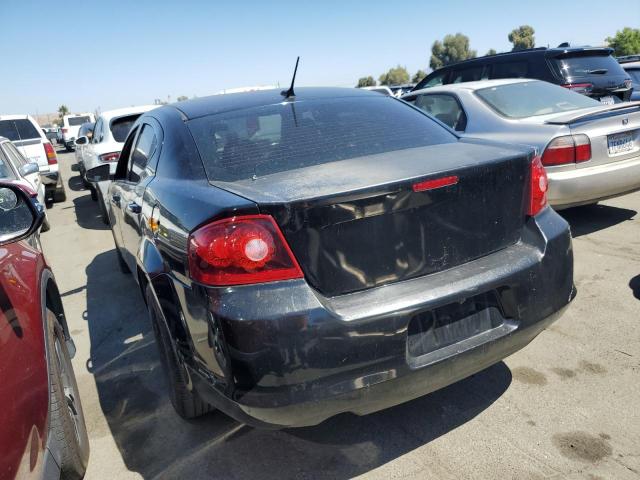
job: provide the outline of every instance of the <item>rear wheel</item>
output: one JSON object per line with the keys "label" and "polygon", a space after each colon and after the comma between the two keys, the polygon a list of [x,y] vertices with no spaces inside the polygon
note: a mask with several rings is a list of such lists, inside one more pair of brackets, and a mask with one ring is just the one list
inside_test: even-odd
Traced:
{"label": "rear wheel", "polygon": [[98,196],[97,200],[98,202],[102,220],[105,225],[109,225],[110,223],[108,213],[102,195],[97,194],[99,195]]}
{"label": "rear wheel", "polygon": [[204,401],[195,390],[189,390],[187,386],[188,382],[186,373],[174,350],[173,342],[163,319],[157,311],[155,302],[149,286],[147,286],[146,293],[147,304],[161,361],[168,384],[170,397],[173,407],[180,416],[186,419],[196,418],[212,411],[213,407]]}
{"label": "rear wheel", "polygon": [[89,456],[89,442],[77,385],[70,357],[62,329],[53,312],[47,310],[49,365],[50,397],[51,412],[50,419],[50,434],[56,438],[61,449],[61,478],[73,480],[82,479],[87,467]]}
{"label": "rear wheel", "polygon": [[63,183],[62,180],[55,190],[53,194],[53,201],[57,203],[63,202],[66,201],[66,191]]}
{"label": "rear wheel", "polygon": [[45,214],[45,217],[42,223],[40,231],[42,232],[46,232],[50,230],[50,224],[47,216]]}
{"label": "rear wheel", "polygon": [[119,266],[122,273],[127,274],[131,274],[131,271],[129,267],[123,257],[118,247],[116,245],[116,251],[118,259]]}
{"label": "rear wheel", "polygon": [[98,194],[96,188],[92,186],[90,186],[91,199],[94,201],[97,201],[98,199]]}

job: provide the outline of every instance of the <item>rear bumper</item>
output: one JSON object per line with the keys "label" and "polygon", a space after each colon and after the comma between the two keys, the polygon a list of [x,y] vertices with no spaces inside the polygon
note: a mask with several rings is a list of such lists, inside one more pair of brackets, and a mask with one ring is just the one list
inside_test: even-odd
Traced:
{"label": "rear bumper", "polygon": [[[526,223],[521,242],[498,252],[449,270],[407,281],[333,298],[322,297],[301,280],[246,287],[220,288],[186,288],[179,294],[192,352],[183,356],[195,388],[210,403],[238,420],[251,425],[270,428],[315,425],[336,414],[347,412],[363,415],[399,404],[439,389],[494,364],[527,344],[562,313],[574,296],[572,247],[568,226],[551,208]],[[446,348],[434,350],[418,356],[410,356],[407,346],[409,323],[416,315],[459,302],[485,292],[498,292],[509,325],[484,331]]]}
{"label": "rear bumper", "polygon": [[557,209],[567,208],[587,204],[633,192],[640,189],[640,155],[627,160],[590,167],[586,166],[572,170],[557,172],[548,172],[549,182],[549,189],[548,196],[550,204]]}

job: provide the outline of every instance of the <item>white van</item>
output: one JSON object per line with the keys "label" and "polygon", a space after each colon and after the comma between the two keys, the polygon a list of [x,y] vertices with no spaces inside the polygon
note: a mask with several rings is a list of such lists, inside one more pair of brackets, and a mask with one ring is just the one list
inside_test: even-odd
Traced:
{"label": "white van", "polygon": [[63,124],[61,128],[62,138],[63,143],[67,151],[73,151],[75,147],[74,143],[81,125],[88,122],[95,122],[95,116],[91,113],[84,113],[80,114],[69,114],[63,116]]}

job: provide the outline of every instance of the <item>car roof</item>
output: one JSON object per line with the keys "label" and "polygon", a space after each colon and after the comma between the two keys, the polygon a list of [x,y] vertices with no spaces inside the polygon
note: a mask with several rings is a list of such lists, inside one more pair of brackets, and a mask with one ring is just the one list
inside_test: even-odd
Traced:
{"label": "car roof", "polygon": [[356,88],[332,87],[295,87],[295,96],[286,101],[280,89],[275,89],[246,92],[215,95],[188,100],[166,106],[162,109],[176,109],[187,119],[192,119],[219,113],[276,104],[286,102],[311,100],[369,96],[375,98],[380,97],[380,93]]}
{"label": "car roof", "polygon": [[31,119],[30,115],[26,114],[10,114],[6,115],[0,115],[0,120],[8,120],[27,119]]}
{"label": "car roof", "polygon": [[128,107],[110,110],[102,112],[99,116],[106,120],[109,120],[113,118],[123,116],[137,114],[141,114],[151,110],[158,107],[158,105],[144,105],[142,106],[138,106]]}
{"label": "car roof", "polygon": [[533,82],[539,82],[542,80],[521,78],[512,78],[508,79],[501,79],[483,80],[466,82],[456,83],[424,88],[425,89],[415,90],[402,96],[402,98],[416,94],[430,92],[430,93],[441,92],[446,92],[460,90],[469,90],[474,91],[479,89],[518,83]]}

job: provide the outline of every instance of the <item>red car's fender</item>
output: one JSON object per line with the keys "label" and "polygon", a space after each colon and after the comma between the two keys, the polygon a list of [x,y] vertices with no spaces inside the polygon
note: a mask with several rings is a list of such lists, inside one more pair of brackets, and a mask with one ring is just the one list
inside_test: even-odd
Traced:
{"label": "red car's fender", "polygon": [[26,240],[0,246],[0,377],[2,384],[0,391],[0,474],[0,480],[18,478],[38,478],[42,474],[47,440],[48,422],[49,388],[43,316],[41,279],[46,266],[42,253]]}

